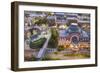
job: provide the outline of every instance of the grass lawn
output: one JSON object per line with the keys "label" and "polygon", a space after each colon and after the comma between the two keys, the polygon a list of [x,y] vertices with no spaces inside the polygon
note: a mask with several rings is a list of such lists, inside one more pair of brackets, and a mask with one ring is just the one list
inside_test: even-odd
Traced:
{"label": "grass lawn", "polygon": [[49,56],[45,57],[42,59],[43,61],[48,60],[60,60],[60,58],[56,58],[48,57]]}
{"label": "grass lawn", "polygon": [[41,38],[33,42],[30,42],[30,48],[34,49],[38,48],[42,48],[42,47],[46,40],[46,38]]}
{"label": "grass lawn", "polygon": [[76,57],[88,58],[91,56],[87,54],[64,54],[64,56]]}

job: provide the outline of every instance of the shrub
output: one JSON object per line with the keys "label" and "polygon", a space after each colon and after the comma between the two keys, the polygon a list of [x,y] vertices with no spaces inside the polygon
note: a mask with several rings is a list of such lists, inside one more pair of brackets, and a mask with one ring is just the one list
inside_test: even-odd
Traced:
{"label": "shrub", "polygon": [[48,56],[46,56],[41,59],[43,60],[50,60],[52,59]]}
{"label": "shrub", "polygon": [[36,61],[37,59],[34,55],[32,58],[32,61]]}
{"label": "shrub", "polygon": [[58,54],[58,52],[54,52],[54,54]]}
{"label": "shrub", "polygon": [[64,50],[64,47],[62,46],[58,46],[58,51],[60,51]]}

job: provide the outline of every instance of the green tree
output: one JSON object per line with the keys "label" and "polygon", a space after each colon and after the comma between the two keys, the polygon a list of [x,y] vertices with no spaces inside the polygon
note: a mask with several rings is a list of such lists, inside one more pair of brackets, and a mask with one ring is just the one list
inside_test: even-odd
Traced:
{"label": "green tree", "polygon": [[39,17],[41,18],[36,19],[35,24],[39,25],[39,26],[43,24],[47,25],[48,21],[48,19],[44,17]]}
{"label": "green tree", "polygon": [[48,47],[51,48],[57,48],[58,44],[58,34],[57,29],[52,28],[51,31],[51,38],[48,44]]}

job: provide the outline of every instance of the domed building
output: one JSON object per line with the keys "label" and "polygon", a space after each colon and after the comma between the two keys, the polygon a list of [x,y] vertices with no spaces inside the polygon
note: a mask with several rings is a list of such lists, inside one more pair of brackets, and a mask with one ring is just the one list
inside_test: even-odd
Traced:
{"label": "domed building", "polygon": [[67,47],[66,46],[71,45],[69,44],[81,45],[82,42],[82,44],[85,43],[89,43],[90,39],[90,37],[88,33],[80,28],[77,23],[71,23],[71,25],[67,28],[69,29],[63,30],[59,30],[59,37],[58,42],[58,46],[64,46],[66,49]]}

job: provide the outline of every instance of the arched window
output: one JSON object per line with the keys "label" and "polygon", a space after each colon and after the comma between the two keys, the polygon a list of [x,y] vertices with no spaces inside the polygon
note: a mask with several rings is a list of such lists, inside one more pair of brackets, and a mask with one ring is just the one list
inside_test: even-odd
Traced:
{"label": "arched window", "polygon": [[75,36],[73,37],[72,38],[71,42],[75,44],[78,44],[79,41],[77,37]]}

